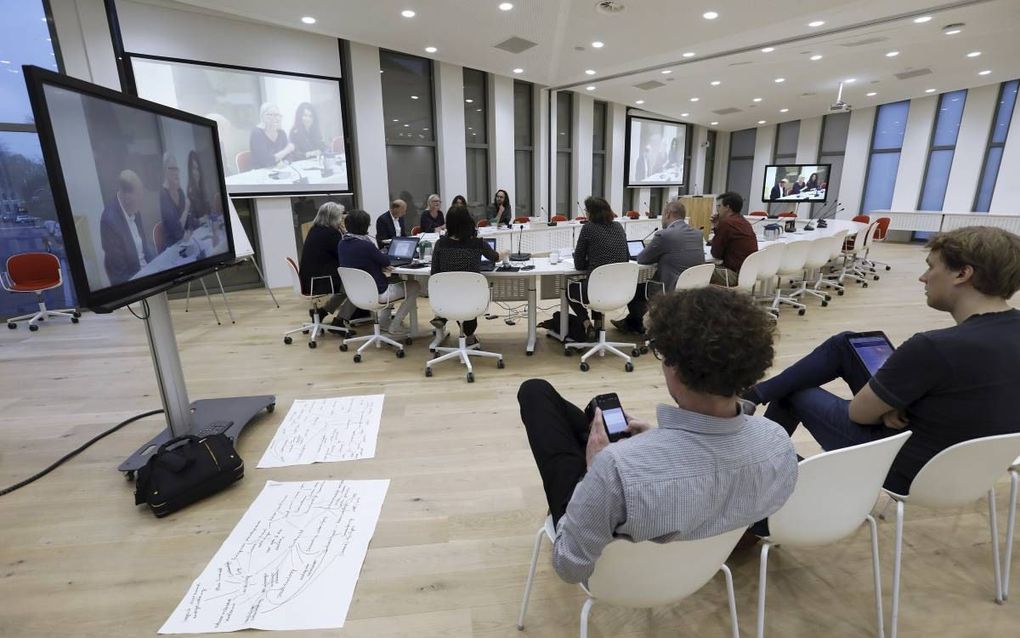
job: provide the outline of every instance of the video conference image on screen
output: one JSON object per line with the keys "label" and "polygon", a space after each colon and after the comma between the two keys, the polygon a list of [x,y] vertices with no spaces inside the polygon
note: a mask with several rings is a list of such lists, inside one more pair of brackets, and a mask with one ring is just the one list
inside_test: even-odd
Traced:
{"label": "video conference image on screen", "polygon": [[44,88],[52,127],[90,291],[94,292],[171,270],[231,251],[215,154],[215,141],[211,127],[193,124],[46,84]]}
{"label": "video conference image on screen", "polygon": [[227,188],[231,194],[261,194],[279,192],[349,191],[339,83],[334,80],[256,72],[135,57],[132,62],[139,97],[214,120],[218,124]]}
{"label": "video conference image on screen", "polygon": [[826,201],[826,193],[829,176],[830,165],[774,165],[766,166],[762,198],[762,202],[809,202],[822,203]]}
{"label": "video conference image on screen", "polygon": [[641,186],[682,185],[684,177],[684,157],[686,145],[686,126],[677,124],[635,117],[628,119],[629,129],[628,186]]}

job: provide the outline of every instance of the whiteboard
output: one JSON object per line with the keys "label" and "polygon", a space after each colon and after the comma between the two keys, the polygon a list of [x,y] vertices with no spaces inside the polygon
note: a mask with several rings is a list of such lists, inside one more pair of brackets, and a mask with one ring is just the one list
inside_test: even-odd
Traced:
{"label": "whiteboard", "polygon": [[241,223],[237,212],[231,199],[227,198],[228,202],[230,221],[234,244],[236,258],[240,260],[254,255],[254,251],[251,243]]}

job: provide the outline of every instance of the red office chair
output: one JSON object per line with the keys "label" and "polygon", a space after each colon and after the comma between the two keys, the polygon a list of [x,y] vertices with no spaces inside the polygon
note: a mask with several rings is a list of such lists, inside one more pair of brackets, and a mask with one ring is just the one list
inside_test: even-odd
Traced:
{"label": "red office chair", "polygon": [[235,163],[239,173],[248,171],[252,169],[251,151],[239,151],[235,157]]}
{"label": "red office chair", "polygon": [[796,218],[797,214],[795,212],[789,211],[791,212],[785,212],[778,215],[779,218]]}
{"label": "red office chair", "polygon": [[[870,216],[866,215],[857,215],[852,218],[852,221],[866,224],[870,224]],[[845,251],[853,249],[854,237],[849,237],[845,240],[843,250]]]}
{"label": "red office chair", "polygon": [[476,228],[490,227],[490,223],[489,220],[485,219],[482,219],[477,222]]}
{"label": "red office chair", "polygon": [[[876,229],[872,239],[874,241],[884,241],[888,232],[888,229],[892,219],[888,217],[880,217],[875,221]],[[891,264],[870,259],[870,244],[865,247],[864,262],[873,270],[877,270],[877,266],[884,266],[886,271],[891,270]]]}
{"label": "red office chair", "polygon": [[582,222],[580,223],[587,222],[587,217],[583,215],[580,215],[575,218],[575,221]]}
{"label": "red office chair", "polygon": [[568,218],[564,215],[561,215],[557,214],[559,215],[554,215],[551,217],[551,221],[556,222],[567,222]]}
{"label": "red office chair", "polygon": [[630,210],[625,213],[626,217],[630,219],[638,219],[640,218],[640,214],[639,212],[634,210]]}
{"label": "red office chair", "polygon": [[420,234],[421,230],[420,226],[414,226],[411,231],[411,236],[416,236]]}
{"label": "red office chair", "polygon": [[526,224],[530,222],[530,218],[526,216],[519,216],[514,218],[513,223],[518,224]]}
{"label": "red office chair", "polygon": [[750,213],[749,212],[749,216],[762,217],[767,217],[767,213],[764,211],[755,211]]}
{"label": "red office chair", "polygon": [[166,246],[166,236],[163,223],[162,221],[155,223],[152,232],[152,237],[154,246],[157,254],[162,253]]}
{"label": "red office chair", "polygon": [[72,323],[78,323],[81,314],[76,310],[53,311],[46,308],[43,295],[44,291],[60,287],[63,283],[59,260],[54,254],[42,252],[29,252],[10,256],[7,261],[6,270],[0,278],[0,284],[9,293],[35,293],[39,309],[38,313],[8,318],[8,328],[15,329],[18,322],[27,320],[30,331],[38,331],[37,323],[51,317],[69,317]]}

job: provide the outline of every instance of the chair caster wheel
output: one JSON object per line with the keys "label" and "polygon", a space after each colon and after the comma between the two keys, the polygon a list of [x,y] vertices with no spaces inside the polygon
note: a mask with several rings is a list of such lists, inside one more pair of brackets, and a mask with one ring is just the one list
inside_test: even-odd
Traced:
{"label": "chair caster wheel", "polygon": [[306,329],[307,330],[302,330],[302,334],[309,334],[310,331]]}
{"label": "chair caster wheel", "polygon": [[640,350],[642,354],[647,354],[649,350],[648,346],[642,346],[641,345]]}
{"label": "chair caster wheel", "polygon": [[863,288],[867,288],[868,287],[868,283],[867,282],[863,282],[862,285]]}
{"label": "chair caster wheel", "polygon": [[497,359],[497,368],[500,369],[504,369],[505,367],[505,363],[503,359],[499,359],[498,361]]}
{"label": "chair caster wheel", "polygon": [[532,351],[526,351],[526,356],[530,356],[529,357],[534,355],[534,352]]}
{"label": "chair caster wheel", "polygon": [[74,325],[75,324],[79,323],[79,318],[75,316],[72,316],[71,321]]}
{"label": "chair caster wheel", "polygon": [[590,367],[588,363],[586,362],[582,362],[579,367],[582,372],[586,372],[589,371]]}
{"label": "chair caster wheel", "polygon": [[628,372],[632,372],[634,369],[633,363],[629,362],[625,362],[625,371]]}
{"label": "chair caster wheel", "polygon": [[396,355],[397,359],[404,358],[406,353],[404,349],[401,349],[396,351]]}
{"label": "chair caster wheel", "polygon": [[823,300],[821,303],[822,308],[823,307],[827,307],[829,303],[827,300]]}
{"label": "chair caster wheel", "polygon": [[403,339],[404,346],[405,345],[412,345],[413,341],[412,337],[408,336]]}
{"label": "chair caster wheel", "polygon": [[125,479],[130,482],[133,482],[135,479],[135,471],[133,470],[129,470],[124,473],[124,475]]}
{"label": "chair caster wheel", "polygon": [[880,279],[881,278],[877,275],[876,274],[873,278],[874,281],[879,281]]}
{"label": "chair caster wheel", "polygon": [[425,374],[426,377],[432,377],[433,375],[433,373],[431,367],[426,367]]}
{"label": "chair caster wheel", "polygon": [[473,383],[474,381],[474,376],[472,372],[468,372],[466,375],[466,379],[467,383]]}
{"label": "chair caster wheel", "polygon": [[342,352],[347,352],[349,348],[347,344],[343,343],[342,342],[339,346],[339,350]]}
{"label": "chair caster wheel", "polygon": [[288,336],[284,336],[283,340],[286,345],[290,345],[292,342],[292,337]]}
{"label": "chair caster wheel", "polygon": [[885,269],[886,271],[890,271],[891,270],[891,266],[887,265],[886,264]]}
{"label": "chair caster wheel", "polygon": [[80,312],[78,311],[73,311],[72,316],[76,318],[80,318],[82,316]]}
{"label": "chair caster wheel", "polygon": [[826,302],[831,301],[831,296],[827,294],[824,297],[824,301]]}
{"label": "chair caster wheel", "polygon": [[309,341],[308,343],[308,347],[311,349],[315,349],[317,346],[317,342],[313,341]]}
{"label": "chair caster wheel", "polygon": [[38,325],[30,324],[29,326],[29,330],[32,332],[34,332],[38,330],[39,329]]}
{"label": "chair caster wheel", "polygon": [[837,293],[838,296],[844,296],[845,291],[843,290],[839,290]]}
{"label": "chair caster wheel", "polygon": [[17,324],[13,322],[9,322],[7,325],[8,328],[13,330],[17,328]]}
{"label": "chair caster wheel", "polygon": [[355,354],[353,358],[354,363],[360,363],[362,359],[361,355],[359,354]]}
{"label": "chair caster wheel", "polygon": [[802,317],[803,317],[805,312],[807,312],[808,311],[802,308],[796,312],[796,313]]}
{"label": "chair caster wheel", "polygon": [[636,348],[632,349],[631,354],[634,357],[639,357],[642,353],[642,352],[640,348]]}
{"label": "chair caster wheel", "polygon": [[572,349],[568,348],[564,348],[564,356],[570,357],[573,353]]}

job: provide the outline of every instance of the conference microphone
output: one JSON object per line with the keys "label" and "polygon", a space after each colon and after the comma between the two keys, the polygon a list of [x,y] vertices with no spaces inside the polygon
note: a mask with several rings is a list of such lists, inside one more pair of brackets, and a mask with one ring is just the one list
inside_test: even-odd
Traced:
{"label": "conference microphone", "polygon": [[[520,230],[520,233],[518,243],[518,252],[510,254],[510,260],[516,262],[531,260],[531,253],[526,253],[522,252],[522,245],[524,226],[522,223]],[[511,236],[511,246],[512,244],[512,234]]]}

